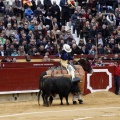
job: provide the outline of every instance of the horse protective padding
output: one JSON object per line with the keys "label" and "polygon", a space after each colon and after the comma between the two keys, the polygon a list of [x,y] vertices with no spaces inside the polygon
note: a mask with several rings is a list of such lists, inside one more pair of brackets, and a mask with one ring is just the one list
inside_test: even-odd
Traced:
{"label": "horse protective padding", "polygon": [[[83,68],[81,67],[83,66],[78,65],[74,65],[76,69],[75,72],[75,76],[79,78],[80,78],[80,82],[78,82],[79,87],[82,94],[84,93],[85,79],[85,72]],[[44,78],[57,77],[61,77],[61,76],[69,78],[71,78],[71,75],[68,74],[66,69],[58,69],[56,68],[52,70],[48,70],[45,72],[48,74],[44,76]]]}

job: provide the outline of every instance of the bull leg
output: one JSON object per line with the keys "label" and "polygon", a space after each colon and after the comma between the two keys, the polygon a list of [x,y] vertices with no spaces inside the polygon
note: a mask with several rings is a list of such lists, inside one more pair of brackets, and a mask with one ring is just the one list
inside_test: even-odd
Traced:
{"label": "bull leg", "polygon": [[68,95],[65,96],[66,102],[66,104],[69,105],[68,99]]}
{"label": "bull leg", "polygon": [[59,95],[61,102],[60,104],[63,105],[63,101],[62,103],[63,97],[60,95]]}
{"label": "bull leg", "polygon": [[42,93],[43,105],[45,105],[45,95],[46,94]]}
{"label": "bull leg", "polygon": [[50,96],[49,100],[50,106],[52,104],[53,100],[53,96]]}
{"label": "bull leg", "polygon": [[45,105],[48,106],[49,106],[49,102],[48,99],[49,95],[46,94],[44,98],[45,98]]}

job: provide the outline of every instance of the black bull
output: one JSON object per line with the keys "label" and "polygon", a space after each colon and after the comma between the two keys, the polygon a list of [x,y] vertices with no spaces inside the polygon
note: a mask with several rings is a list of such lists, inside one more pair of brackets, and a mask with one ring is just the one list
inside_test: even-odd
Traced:
{"label": "black bull", "polygon": [[39,100],[41,91],[42,89],[42,95],[43,101],[46,106],[50,106],[48,105],[51,104],[52,100],[52,97],[50,97],[50,101],[48,100],[49,96],[55,96],[53,95],[58,94],[60,98],[61,102],[61,106],[63,104],[62,100],[64,96],[66,100],[66,104],[69,105],[68,99],[68,95],[71,93],[74,94],[78,94],[80,91],[79,87],[77,83],[72,83],[70,79],[70,78],[61,77],[55,78],[47,78],[43,79],[42,76],[46,74],[46,72],[44,72],[41,77],[40,80],[40,91],[38,95],[38,102],[39,104]]}
{"label": "black bull", "polygon": [[[68,101],[68,97],[69,93],[73,93],[74,95],[79,93],[80,91],[77,83],[72,83],[70,79],[68,78],[62,77],[54,78],[50,77],[52,78],[43,78],[44,75],[46,75],[46,71],[45,73],[44,71],[40,77],[39,84],[39,88],[40,90],[38,94],[38,103],[39,105],[39,101],[41,92],[42,90],[42,96],[44,104],[48,106],[49,104],[48,96],[49,98],[49,96],[54,96],[55,94],[59,94],[60,100],[61,100],[61,104],[63,104],[62,102],[62,98],[65,97],[66,99],[66,103],[69,104]],[[76,62],[77,65],[81,65],[86,72],[91,73],[93,72],[92,68],[88,60],[83,58],[80,59],[80,60]],[[52,104],[52,97],[51,97],[50,101]]]}

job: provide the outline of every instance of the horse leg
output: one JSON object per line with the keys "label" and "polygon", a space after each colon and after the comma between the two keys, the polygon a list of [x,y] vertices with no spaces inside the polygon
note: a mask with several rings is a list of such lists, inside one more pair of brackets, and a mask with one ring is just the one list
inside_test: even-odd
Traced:
{"label": "horse leg", "polygon": [[77,104],[76,99],[76,95],[74,93],[73,96],[72,100],[74,105]]}
{"label": "horse leg", "polygon": [[63,98],[62,95],[59,95],[61,102],[60,104],[63,105],[63,101],[62,103]]}
{"label": "horse leg", "polygon": [[68,99],[68,95],[65,96],[66,102],[66,104],[69,105]]}

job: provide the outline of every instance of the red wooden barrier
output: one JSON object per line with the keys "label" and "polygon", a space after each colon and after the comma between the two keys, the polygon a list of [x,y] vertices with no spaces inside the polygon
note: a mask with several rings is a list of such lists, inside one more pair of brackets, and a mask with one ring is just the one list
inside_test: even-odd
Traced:
{"label": "red wooden barrier", "polygon": [[[0,69],[0,92],[7,91],[13,91],[30,90],[37,90],[39,85],[39,77],[43,71],[46,71],[48,69],[49,65],[44,66],[47,63],[43,63],[43,66],[40,66],[38,65],[37,67],[33,66],[35,64],[33,63],[29,64],[29,67],[28,64],[25,66],[24,62],[22,66],[22,63],[21,66],[18,64],[14,64],[14,65],[10,63],[9,64],[7,63],[2,63],[2,65],[4,64],[5,66]],[[88,74],[86,74],[86,76],[84,94],[88,94],[88,93],[97,91],[106,90],[106,91],[108,90],[114,92],[114,85],[113,81],[114,71],[114,67],[112,66],[108,66],[110,67],[95,67],[94,70],[95,71],[92,75]],[[17,66],[17,68],[14,67]],[[40,64],[42,63],[38,63]]]}
{"label": "red wooden barrier", "polygon": [[108,66],[106,67],[94,67],[94,73],[92,75],[88,74],[86,75],[86,79],[85,83],[86,81],[85,85],[84,94],[87,94],[93,92],[105,90],[108,91],[106,90],[113,92],[114,92],[114,66]]}
{"label": "red wooden barrier", "polygon": [[18,63],[20,62],[16,63],[1,63],[1,67],[4,68],[21,68],[34,67],[49,67],[61,65],[60,64],[59,62],[26,62]]}

